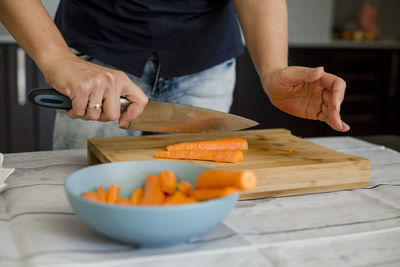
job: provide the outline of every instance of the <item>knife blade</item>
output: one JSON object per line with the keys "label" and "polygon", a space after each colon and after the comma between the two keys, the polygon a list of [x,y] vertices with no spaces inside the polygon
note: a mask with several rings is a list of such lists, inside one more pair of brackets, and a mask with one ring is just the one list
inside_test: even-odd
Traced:
{"label": "knife blade", "polygon": [[[211,132],[220,131],[234,131],[249,128],[258,125],[258,122],[239,116],[227,113],[204,108],[159,101],[150,100],[141,114],[136,120],[129,123],[128,127],[120,127],[129,130],[134,130],[154,132],[179,133]],[[72,108],[72,102],[68,97],[51,88],[36,88],[29,91],[28,95],[31,102],[37,105],[50,108],[68,110]],[[122,114],[130,103],[125,97],[120,97],[121,109]]]}

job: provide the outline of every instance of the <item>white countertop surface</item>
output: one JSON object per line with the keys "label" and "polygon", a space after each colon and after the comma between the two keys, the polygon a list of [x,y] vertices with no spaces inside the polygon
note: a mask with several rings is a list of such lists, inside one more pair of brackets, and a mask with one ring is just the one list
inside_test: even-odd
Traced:
{"label": "white countertop surface", "polygon": [[86,150],[49,151],[26,153],[5,154],[4,168],[15,168],[15,172],[7,179],[8,187],[0,196],[0,262],[2,267],[11,266],[182,266],[216,266],[220,267],[255,266],[400,266],[400,153],[350,137],[326,137],[307,139],[342,152],[363,156],[371,159],[371,181],[367,188],[284,197],[267,198],[258,200],[239,201],[231,213],[221,224],[204,236],[191,240],[185,244],[166,248],[148,249],[137,249],[117,243],[93,231],[78,218],[68,204],[63,187],[64,179],[73,172],[87,166]]}

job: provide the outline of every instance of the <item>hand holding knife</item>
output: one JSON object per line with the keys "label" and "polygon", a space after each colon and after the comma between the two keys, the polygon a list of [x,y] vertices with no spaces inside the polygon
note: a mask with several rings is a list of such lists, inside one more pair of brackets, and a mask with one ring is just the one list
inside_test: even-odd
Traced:
{"label": "hand holding knife", "polygon": [[[208,132],[217,131],[234,131],[252,127],[259,124],[252,120],[235,115],[218,111],[197,107],[179,104],[150,100],[141,114],[136,120],[129,123],[124,129],[157,132],[180,133]],[[72,108],[71,99],[52,88],[39,88],[33,89],[29,92],[29,98],[32,103],[45,107],[51,108],[68,110]],[[122,114],[130,103],[126,98],[120,97],[121,109]],[[102,107],[97,105],[92,107],[94,109],[99,109]]]}

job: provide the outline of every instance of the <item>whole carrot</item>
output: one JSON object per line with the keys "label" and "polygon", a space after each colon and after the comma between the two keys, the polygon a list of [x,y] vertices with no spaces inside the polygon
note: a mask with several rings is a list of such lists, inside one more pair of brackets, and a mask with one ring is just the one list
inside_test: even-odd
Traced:
{"label": "whole carrot", "polygon": [[196,182],[196,189],[215,188],[234,187],[240,190],[249,190],[255,187],[257,182],[257,178],[253,171],[247,170],[236,171],[232,170],[213,169],[209,170],[203,172],[198,175]]}
{"label": "whole carrot", "polygon": [[108,189],[106,193],[106,202],[109,203],[115,203],[117,201],[120,189],[120,188],[114,185],[111,185]]}
{"label": "whole carrot", "polygon": [[186,195],[187,196],[188,196],[193,192],[193,188],[191,184],[188,182],[184,180],[183,180],[179,183],[178,187],[179,191]]}
{"label": "whole carrot", "polygon": [[167,151],[193,150],[248,150],[248,144],[246,139],[239,137],[232,137],[230,138],[224,138],[213,140],[200,141],[192,142],[185,142],[179,143],[172,145],[167,146]]}
{"label": "whole carrot", "polygon": [[219,162],[230,163],[236,163],[243,159],[243,152],[240,150],[223,150],[207,151],[195,150],[191,151],[187,150],[182,150],[180,151],[160,151],[156,153],[155,157],[158,158],[175,159],[198,160],[202,160]]}
{"label": "whole carrot", "polygon": [[131,205],[139,205],[143,197],[144,193],[144,189],[142,188],[135,188],[133,192],[129,201]]}
{"label": "whole carrot", "polygon": [[163,191],[161,190],[161,186],[159,178],[157,175],[150,175],[146,177],[144,184],[144,194],[142,199],[140,203],[140,205],[160,205],[164,203],[165,199],[165,195]]}
{"label": "whole carrot", "polygon": [[97,190],[96,192],[98,200],[102,202],[105,202],[106,200],[106,193],[104,187],[105,186],[100,186]]}
{"label": "whole carrot", "polygon": [[87,199],[90,200],[95,201],[99,201],[97,197],[97,196],[96,192],[89,191],[87,192],[82,193],[81,197],[82,195],[82,197]]}
{"label": "whole carrot", "polygon": [[160,178],[161,190],[166,193],[168,194],[172,194],[176,191],[177,181],[175,174],[173,172],[165,170],[161,170],[160,174]]}
{"label": "whole carrot", "polygon": [[238,189],[233,187],[226,187],[222,188],[202,189],[197,189],[192,192],[191,196],[197,200],[200,201],[208,200],[212,199],[226,196],[234,194],[238,191]]}

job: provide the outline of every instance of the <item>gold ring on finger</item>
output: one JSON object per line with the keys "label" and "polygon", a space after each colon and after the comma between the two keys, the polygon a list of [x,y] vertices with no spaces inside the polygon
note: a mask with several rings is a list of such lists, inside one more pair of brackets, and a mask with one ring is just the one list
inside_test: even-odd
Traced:
{"label": "gold ring on finger", "polygon": [[101,110],[102,106],[102,104],[96,104],[88,103],[88,108],[94,110]]}

